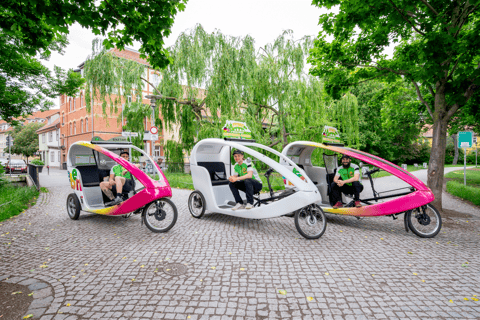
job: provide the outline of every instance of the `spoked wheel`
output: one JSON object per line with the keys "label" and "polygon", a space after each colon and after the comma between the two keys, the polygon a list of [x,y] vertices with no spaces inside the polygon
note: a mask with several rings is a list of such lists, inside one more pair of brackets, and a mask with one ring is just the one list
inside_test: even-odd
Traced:
{"label": "spoked wheel", "polygon": [[205,198],[204,198],[203,194],[199,191],[194,191],[190,194],[188,202],[188,207],[190,212],[193,217],[199,219],[204,215],[206,208]]}
{"label": "spoked wheel", "polygon": [[153,232],[158,233],[166,232],[172,228],[175,224],[177,220],[178,214],[177,209],[173,202],[167,198],[163,198],[150,203],[145,207],[143,215],[144,222],[147,227]]}
{"label": "spoked wheel", "polygon": [[420,237],[425,238],[431,238],[436,236],[440,232],[442,224],[441,216],[435,207],[430,204],[426,204],[428,205],[420,207],[407,212],[407,219],[409,226],[413,233]]}
{"label": "spoked wheel", "polygon": [[79,216],[80,216],[81,206],[77,196],[75,193],[72,193],[68,195],[66,204],[67,210],[67,212],[69,216],[72,220],[78,220]]}
{"label": "spoked wheel", "polygon": [[298,231],[301,235],[307,239],[317,239],[321,237],[324,233],[326,229],[326,219],[323,211],[317,204],[313,204],[296,211],[295,216],[295,224]]}

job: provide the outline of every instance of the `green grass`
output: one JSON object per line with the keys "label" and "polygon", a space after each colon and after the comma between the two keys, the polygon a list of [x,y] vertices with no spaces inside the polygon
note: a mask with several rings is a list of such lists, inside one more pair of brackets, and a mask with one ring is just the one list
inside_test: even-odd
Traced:
{"label": "green grass", "polygon": [[464,174],[463,170],[454,171],[449,173],[445,175],[445,178],[451,179],[446,183],[446,188],[449,193],[456,196],[469,201],[475,205],[480,206],[480,169],[467,169],[466,172],[466,187],[464,184]]}
{"label": "green grass", "polygon": [[25,210],[31,205],[35,204],[35,200],[39,193],[35,187],[16,187],[9,184],[3,184],[0,189],[0,221],[8,219],[19,214]]}
{"label": "green grass", "polygon": [[[178,188],[185,189],[194,190],[192,178],[190,174],[180,173],[172,173],[164,172],[165,175],[169,183],[172,188]],[[284,189],[283,179],[281,175],[277,173],[273,173],[270,177],[270,181],[273,189],[275,191]],[[265,177],[263,172],[258,172],[262,182],[263,187],[262,192],[268,192],[268,185]]]}
{"label": "green grass", "polygon": [[40,192],[45,193],[49,193],[49,190],[45,187],[40,187]]}

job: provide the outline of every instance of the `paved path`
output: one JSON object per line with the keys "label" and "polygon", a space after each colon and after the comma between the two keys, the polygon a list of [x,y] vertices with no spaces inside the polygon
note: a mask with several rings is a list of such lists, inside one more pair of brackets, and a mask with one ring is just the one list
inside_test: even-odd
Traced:
{"label": "paved path", "polygon": [[[46,283],[52,292],[52,298],[45,297],[34,307],[36,318],[51,319],[335,319],[478,319],[480,312],[480,297],[480,221],[454,220],[447,224],[435,239],[423,239],[404,231],[403,221],[382,217],[360,219],[329,215],[327,232],[317,241],[304,240],[296,231],[293,219],[285,217],[255,221],[209,213],[199,220],[191,217],[186,206],[189,191],[175,189],[173,199],[179,210],[179,218],[174,228],[165,234],[154,234],[141,224],[138,216],[126,219],[83,213],[78,221],[69,220],[65,208],[65,201],[70,189],[66,178],[62,183],[62,170],[55,176],[50,171],[50,193],[42,195],[35,206],[18,217],[0,223],[0,281],[20,282],[32,279],[33,283]],[[177,276],[170,275],[175,263],[187,273]]]}

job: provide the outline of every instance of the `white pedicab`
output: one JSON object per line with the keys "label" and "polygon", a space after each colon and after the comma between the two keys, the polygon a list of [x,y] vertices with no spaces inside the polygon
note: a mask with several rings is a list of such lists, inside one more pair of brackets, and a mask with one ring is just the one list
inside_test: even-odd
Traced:
{"label": "white pedicab", "polygon": [[[261,219],[279,217],[295,212],[295,224],[299,233],[307,239],[316,239],[322,236],[326,228],[326,220],[322,209],[316,203],[322,200],[317,187],[308,179],[303,179],[292,172],[293,168],[303,173],[302,169],[285,156],[275,150],[250,140],[228,139],[219,139],[213,138],[202,140],[196,144],[192,151],[190,159],[191,172],[195,190],[191,194],[188,201],[189,210],[193,217],[201,218],[207,210],[218,213],[249,219]],[[231,154],[233,149],[238,149],[268,165],[270,168],[265,174],[270,192],[268,198],[262,197],[258,194],[254,195],[254,208],[247,210],[247,209],[232,211],[235,201],[229,186],[228,178],[234,172],[231,160]],[[293,187],[274,193],[271,187],[269,177],[274,170],[290,181]],[[255,150],[251,147],[262,149],[274,154],[284,161],[290,164],[289,168]],[[245,203],[245,192],[239,191]]]}

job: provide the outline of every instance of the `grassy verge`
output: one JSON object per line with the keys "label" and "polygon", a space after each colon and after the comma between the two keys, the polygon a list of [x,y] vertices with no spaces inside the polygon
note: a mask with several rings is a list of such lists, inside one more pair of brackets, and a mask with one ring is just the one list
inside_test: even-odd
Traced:
{"label": "grassy verge", "polygon": [[449,179],[446,184],[446,188],[449,193],[456,196],[469,201],[475,205],[480,206],[480,169],[467,169],[466,172],[466,187],[464,184],[464,174],[463,170],[454,171],[449,173],[445,175],[445,178]]}
{"label": "grassy verge", "polygon": [[[194,190],[192,178],[190,174],[180,173],[172,173],[164,172],[165,175],[169,183],[172,188],[178,188],[185,189]],[[284,186],[283,179],[281,175],[277,173],[273,173],[270,177],[270,182],[274,191],[283,190]],[[262,192],[266,192],[269,191],[267,182],[263,172],[258,172],[262,182],[263,187]]]}
{"label": "grassy verge", "polygon": [[[378,178],[387,176],[391,176],[391,174],[385,171],[381,170],[381,171],[376,173],[373,175],[371,176],[374,178]],[[414,167],[414,165],[407,165],[407,170],[408,172],[412,172],[420,170],[423,170],[424,168],[420,166],[418,167]],[[454,167],[463,167],[463,163],[462,165],[458,164],[459,165],[445,165],[445,168]]]}
{"label": "grassy verge", "polygon": [[9,184],[4,184],[0,189],[0,221],[5,220],[17,215],[27,209],[31,205],[35,203],[36,198],[39,194],[35,187],[16,187]]}

